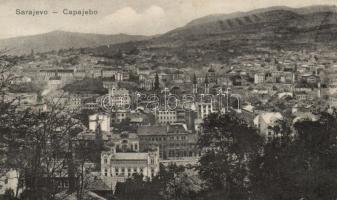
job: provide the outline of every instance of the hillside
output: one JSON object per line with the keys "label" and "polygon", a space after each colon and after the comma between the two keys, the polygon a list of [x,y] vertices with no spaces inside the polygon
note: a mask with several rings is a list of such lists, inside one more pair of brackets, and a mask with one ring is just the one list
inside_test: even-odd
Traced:
{"label": "hillside", "polygon": [[11,54],[25,54],[30,53],[32,49],[36,52],[44,52],[54,50],[74,48],[93,47],[112,44],[122,43],[132,41],[137,41],[146,39],[149,37],[142,36],[121,34],[115,35],[90,34],[84,33],[79,33],[59,31],[54,31],[48,33],[30,36],[19,37],[7,39],[0,40],[0,49],[9,49]]}
{"label": "hillside", "polygon": [[[335,27],[337,23],[336,7],[314,7],[297,9],[273,7],[269,9],[261,9],[245,13],[240,13],[225,15],[222,17],[217,17],[211,16],[195,20],[183,27],[169,32],[160,37],[158,41],[160,42],[173,40],[173,42],[185,40],[186,41],[190,41],[198,39],[215,39],[215,38],[224,40],[247,39],[259,39],[269,41],[270,38],[275,39],[279,38],[286,39],[291,39],[298,42],[299,40],[306,41],[315,41],[317,36],[322,36],[321,39],[328,39],[326,33],[328,32],[335,33]],[[306,36],[302,37],[304,33]]]}
{"label": "hillside", "polygon": [[199,25],[207,23],[235,18],[251,15],[263,13],[265,12],[279,10],[290,11],[294,12],[298,14],[308,14],[318,12],[326,12],[328,11],[335,12],[337,7],[325,5],[320,5],[322,6],[316,5],[318,6],[312,6],[300,8],[292,8],[284,6],[277,6],[265,8],[257,9],[251,11],[245,12],[238,12],[226,14],[216,14],[203,17],[193,20],[185,26],[188,26],[186,27],[192,26]]}
{"label": "hillside", "polygon": [[185,63],[206,63],[219,61],[224,63],[228,58],[247,53],[253,53],[263,49],[272,49],[274,50],[287,49],[297,50],[305,48],[335,48],[337,45],[337,15],[335,6],[314,6],[310,7],[300,8],[295,9],[286,7],[275,7],[257,10],[244,13],[236,13],[215,17],[214,15],[195,20],[183,27],[171,31],[149,41],[148,46],[154,52],[159,51],[165,51],[176,56]]}

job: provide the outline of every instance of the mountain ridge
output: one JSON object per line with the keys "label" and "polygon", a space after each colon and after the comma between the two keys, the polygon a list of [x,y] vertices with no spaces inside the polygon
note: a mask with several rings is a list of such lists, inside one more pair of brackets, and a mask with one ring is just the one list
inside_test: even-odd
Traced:
{"label": "mountain ridge", "polygon": [[213,22],[217,20],[223,20],[233,18],[241,17],[246,15],[255,14],[271,11],[276,10],[286,10],[295,12],[298,14],[306,14],[315,12],[336,11],[337,7],[334,5],[314,5],[312,6],[311,6],[296,8],[285,6],[275,6],[263,8],[260,8],[244,12],[240,11],[231,13],[221,14],[223,13],[209,15],[199,18],[193,20],[186,24],[186,26],[190,26],[199,25],[210,22]]}
{"label": "mountain ridge", "polygon": [[200,65],[212,62],[226,63],[230,59],[241,55],[250,54],[267,53],[276,50],[294,50],[296,51],[306,49],[326,49],[328,48],[337,49],[337,17],[336,6],[310,6],[312,7],[296,8],[295,10],[286,8],[266,8],[264,12],[256,12],[252,11],[239,17],[218,19],[205,23],[196,23],[187,25],[168,32],[158,37],[147,41],[147,48],[153,51],[160,51],[177,58],[182,63],[186,63],[186,65]]}
{"label": "mountain ridge", "polygon": [[49,32],[35,35],[33,35],[16,37],[12,38],[2,39],[0,41],[0,49],[8,49],[10,54],[20,55],[21,54],[27,54],[34,50],[34,52],[45,52],[55,50],[74,48],[78,48],[95,47],[105,45],[111,45],[115,44],[128,42],[133,41],[137,41],[146,40],[152,37],[138,35],[116,34],[117,35],[100,34],[88,33],[70,32],[64,31],[57,30]]}

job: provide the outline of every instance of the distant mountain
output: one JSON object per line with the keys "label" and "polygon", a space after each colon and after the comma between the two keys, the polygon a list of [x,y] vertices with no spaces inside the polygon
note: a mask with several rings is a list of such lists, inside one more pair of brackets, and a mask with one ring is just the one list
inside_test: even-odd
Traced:
{"label": "distant mountain", "polygon": [[336,6],[312,6],[302,8],[274,7],[255,10],[247,12],[218,15],[213,15],[194,20],[185,26],[171,31],[158,37],[148,41],[148,46],[155,51],[163,51],[165,49],[187,63],[195,62],[196,63],[223,61],[231,57],[246,53],[253,53],[262,49],[292,49],[315,48],[319,46],[325,48],[330,47],[337,48],[337,10]]}
{"label": "distant mountain", "polygon": [[290,11],[294,12],[298,14],[306,14],[318,12],[326,12],[330,11],[333,12],[337,11],[335,6],[323,5],[315,5],[317,6],[313,6],[298,8],[292,8],[284,6],[277,6],[265,8],[257,9],[251,11],[245,12],[238,12],[226,14],[218,14],[210,15],[193,20],[186,25],[187,27],[204,24],[217,21],[226,20],[228,19],[241,17],[250,15],[263,13],[265,12],[279,10]]}
{"label": "distant mountain", "polygon": [[74,48],[91,47],[121,43],[132,41],[138,41],[147,39],[150,37],[135,35],[127,35],[125,34],[111,35],[96,34],[80,33],[59,31],[55,31],[51,32],[37,35],[20,37],[5,39],[0,40],[0,49],[8,48],[10,54],[26,54],[31,52],[32,49],[35,52],[44,52],[54,50]]}
{"label": "distant mountain", "polygon": [[248,35],[263,39],[262,35],[277,36],[285,36],[286,33],[291,34],[295,37],[303,31],[307,32],[309,28],[321,32],[327,29],[330,29],[337,24],[337,6],[312,6],[310,7],[299,8],[279,7],[274,7],[255,10],[247,12],[239,12],[230,14],[218,15],[213,15],[194,20],[183,27],[176,29],[165,34],[160,37],[162,39],[188,39],[195,40],[197,36],[208,37],[203,39],[215,38],[213,36],[218,36],[224,39],[233,39],[240,35],[249,36]]}

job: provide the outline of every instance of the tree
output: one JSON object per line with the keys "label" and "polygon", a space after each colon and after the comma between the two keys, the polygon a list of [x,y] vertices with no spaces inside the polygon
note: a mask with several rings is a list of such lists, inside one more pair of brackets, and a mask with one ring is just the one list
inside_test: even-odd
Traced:
{"label": "tree", "polygon": [[293,140],[291,136],[291,131],[288,124],[284,121],[280,121],[278,126],[273,127],[276,136],[282,133],[281,136],[275,137],[267,141],[264,146],[263,153],[259,155],[256,159],[252,161],[251,165],[251,170],[250,179],[252,183],[252,193],[253,199],[298,199],[300,198],[295,197],[293,191],[298,188],[293,184],[293,179],[291,178],[294,174],[294,171],[292,171],[294,164],[289,158],[295,153],[290,150]]}
{"label": "tree", "polygon": [[199,146],[204,152],[199,161],[199,165],[197,168],[202,179],[204,179],[211,190],[218,191],[224,191],[225,199],[246,199],[249,191],[249,180],[248,178],[250,174],[249,164],[251,160],[255,159],[259,153],[262,147],[262,138],[257,133],[256,129],[248,126],[246,122],[240,119],[233,114],[219,115],[221,114],[210,114],[205,120],[203,125],[204,131],[199,137],[198,144]]}
{"label": "tree", "polygon": [[[15,111],[16,111],[18,104],[17,99],[13,99],[7,98],[7,93],[13,89],[14,83],[17,77],[15,75],[15,66],[17,62],[17,57],[12,57],[5,55],[7,50],[1,50],[0,53],[0,159],[0,177],[8,172],[7,171],[11,169],[11,163],[8,162],[8,158],[12,158],[8,154],[8,148],[9,144],[5,142],[7,141],[4,136],[11,130],[11,127],[7,124],[11,124],[12,121],[16,119]],[[19,191],[15,191],[15,195],[16,197]],[[11,138],[15,136],[10,136]]]}
{"label": "tree", "polygon": [[196,199],[197,195],[204,189],[204,183],[199,177],[199,176],[196,171],[195,171],[191,169],[185,169],[185,171],[175,174],[174,175],[171,179],[165,186],[164,191],[164,195],[165,199],[185,200],[192,199],[190,200]]}
{"label": "tree", "polygon": [[32,199],[40,199],[44,198],[53,199],[60,190],[60,183],[69,182],[69,192],[74,191],[76,182],[75,171],[73,164],[73,159],[72,138],[76,136],[81,130],[81,125],[61,109],[52,108],[49,112],[36,112],[31,110],[17,111],[13,112],[12,116],[8,116],[6,119],[2,119],[1,130],[2,134],[0,140],[5,147],[5,167],[15,169],[20,173],[19,182],[24,180],[27,198]]}
{"label": "tree", "polygon": [[[18,109],[18,100],[10,100],[6,97],[7,93],[13,88],[15,80],[15,70],[16,58],[5,56],[0,53],[0,93],[1,91],[0,112],[0,173],[6,173],[7,170],[12,169],[17,171],[19,184],[16,191],[13,191],[16,198],[20,189],[25,189],[23,198],[28,199],[53,199],[56,193],[61,189],[68,189],[68,192],[74,192],[76,185],[76,171],[74,159],[73,140],[82,129],[82,124],[64,111],[64,108],[56,104],[52,104],[49,111],[35,111],[29,108],[24,110]],[[69,183],[68,188],[60,188],[59,185],[65,181]]]}
{"label": "tree", "polygon": [[296,135],[289,137],[289,134],[285,134],[280,138],[275,138],[267,143],[264,148],[264,152],[256,161],[253,175],[251,177],[253,188],[254,199],[273,199],[277,200],[294,199],[337,199],[337,174],[337,113],[321,113],[318,121],[303,120],[296,123],[293,128]]}

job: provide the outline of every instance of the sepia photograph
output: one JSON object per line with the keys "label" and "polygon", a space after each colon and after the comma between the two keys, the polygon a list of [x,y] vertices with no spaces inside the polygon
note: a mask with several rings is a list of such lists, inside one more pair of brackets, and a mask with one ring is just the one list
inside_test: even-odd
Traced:
{"label": "sepia photograph", "polygon": [[0,0],[0,200],[337,200],[337,0],[96,0]]}

